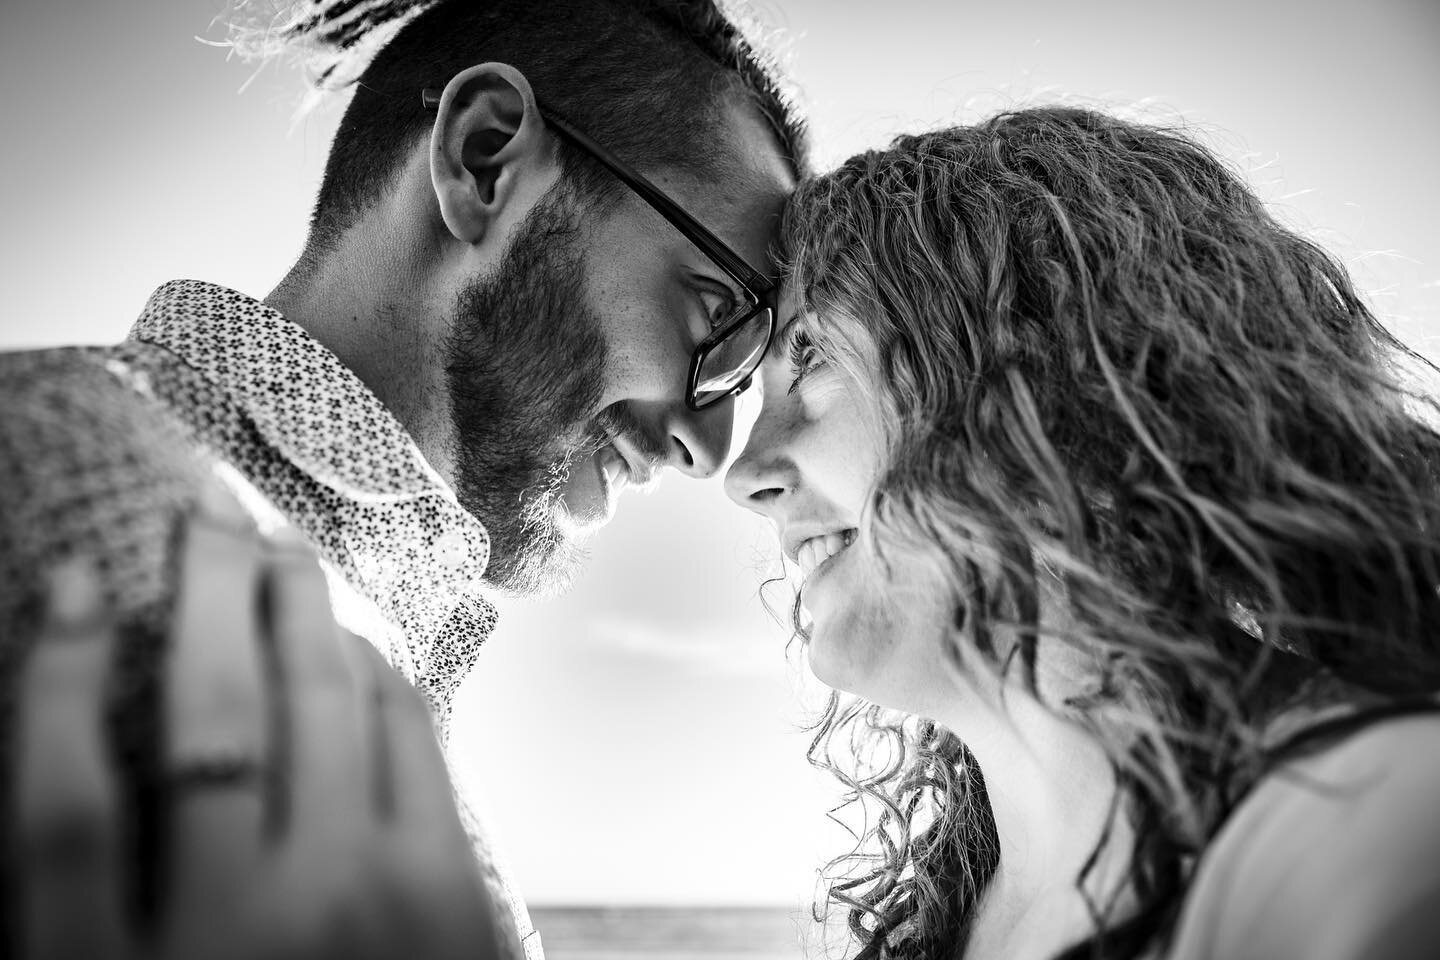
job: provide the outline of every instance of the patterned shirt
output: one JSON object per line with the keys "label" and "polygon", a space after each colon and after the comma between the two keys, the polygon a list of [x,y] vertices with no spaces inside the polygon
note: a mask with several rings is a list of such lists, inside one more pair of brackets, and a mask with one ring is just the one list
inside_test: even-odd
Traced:
{"label": "patterned shirt", "polygon": [[[288,522],[304,533],[325,564],[338,620],[376,645],[429,701],[442,737],[448,729],[453,694],[497,621],[495,611],[479,592],[489,555],[489,535],[424,459],[409,434],[359,379],[320,343],[265,304],[225,288],[193,281],[174,281],[155,292],[126,342],[112,347],[59,349],[0,355],[0,644],[6,724],[17,664],[37,624],[41,570],[65,555],[94,556],[109,599],[122,618],[117,742],[142,804],[158,763],[154,746],[157,663],[171,606],[173,532],[208,476],[216,475],[237,494],[263,528]],[[472,814],[466,813],[492,894],[511,905],[530,960],[541,955],[524,907],[505,882]]]}

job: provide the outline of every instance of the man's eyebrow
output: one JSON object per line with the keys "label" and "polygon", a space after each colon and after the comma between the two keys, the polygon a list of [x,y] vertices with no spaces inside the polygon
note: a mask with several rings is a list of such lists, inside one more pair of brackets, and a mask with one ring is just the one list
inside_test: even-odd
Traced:
{"label": "man's eyebrow", "polygon": [[687,272],[691,275],[693,283],[729,297],[733,304],[738,304],[745,300],[745,286],[712,261],[709,261],[715,269],[713,276],[710,271],[702,271],[691,268]]}

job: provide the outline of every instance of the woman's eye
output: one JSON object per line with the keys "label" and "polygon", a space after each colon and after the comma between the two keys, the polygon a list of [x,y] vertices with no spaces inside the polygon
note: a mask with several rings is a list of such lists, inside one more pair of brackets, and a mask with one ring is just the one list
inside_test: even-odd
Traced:
{"label": "woman's eye", "polygon": [[803,330],[797,329],[791,337],[789,347],[789,356],[790,364],[795,374],[789,389],[792,393],[809,373],[824,365],[824,357],[817,345]]}

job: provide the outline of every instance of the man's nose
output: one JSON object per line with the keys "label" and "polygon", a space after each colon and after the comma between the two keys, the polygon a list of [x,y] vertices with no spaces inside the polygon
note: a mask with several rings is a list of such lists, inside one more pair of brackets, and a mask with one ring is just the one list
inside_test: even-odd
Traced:
{"label": "man's nose", "polygon": [[702,411],[685,410],[671,423],[668,465],[693,478],[702,479],[714,476],[729,454],[733,427],[735,400],[730,398]]}

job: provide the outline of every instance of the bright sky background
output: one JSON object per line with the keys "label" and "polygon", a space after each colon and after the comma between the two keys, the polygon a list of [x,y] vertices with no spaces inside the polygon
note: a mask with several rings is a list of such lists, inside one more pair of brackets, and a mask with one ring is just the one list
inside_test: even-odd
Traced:
{"label": "bright sky background", "polygon": [[[546,605],[502,603],[502,622],[457,705],[456,747],[467,779],[481,785],[525,894],[534,902],[798,903],[812,894],[815,864],[846,842],[824,815],[838,789],[804,763],[802,676],[784,655],[787,634],[761,611],[756,591],[776,558],[765,528],[728,505],[718,483],[669,479],[656,494],[623,499],[619,518],[596,541],[592,565],[570,597]],[[1146,104],[1151,116],[1188,119],[1241,168],[1284,217],[1344,257],[1393,329],[1432,356],[1440,355],[1440,127],[1440,5],[1433,0],[1213,0],[1207,4],[1146,0],[963,2],[959,0],[755,0],[757,14],[784,35],[794,75],[804,89],[823,166],[899,132],[979,117],[1005,104],[1062,98],[1111,105]],[[254,70],[195,40],[223,35],[209,24],[222,0],[5,0],[0,9],[0,297],[0,348],[119,340],[154,287],[172,277],[204,278],[263,297],[296,256],[337,113],[333,106],[292,124],[299,80],[272,67],[239,92]]]}

